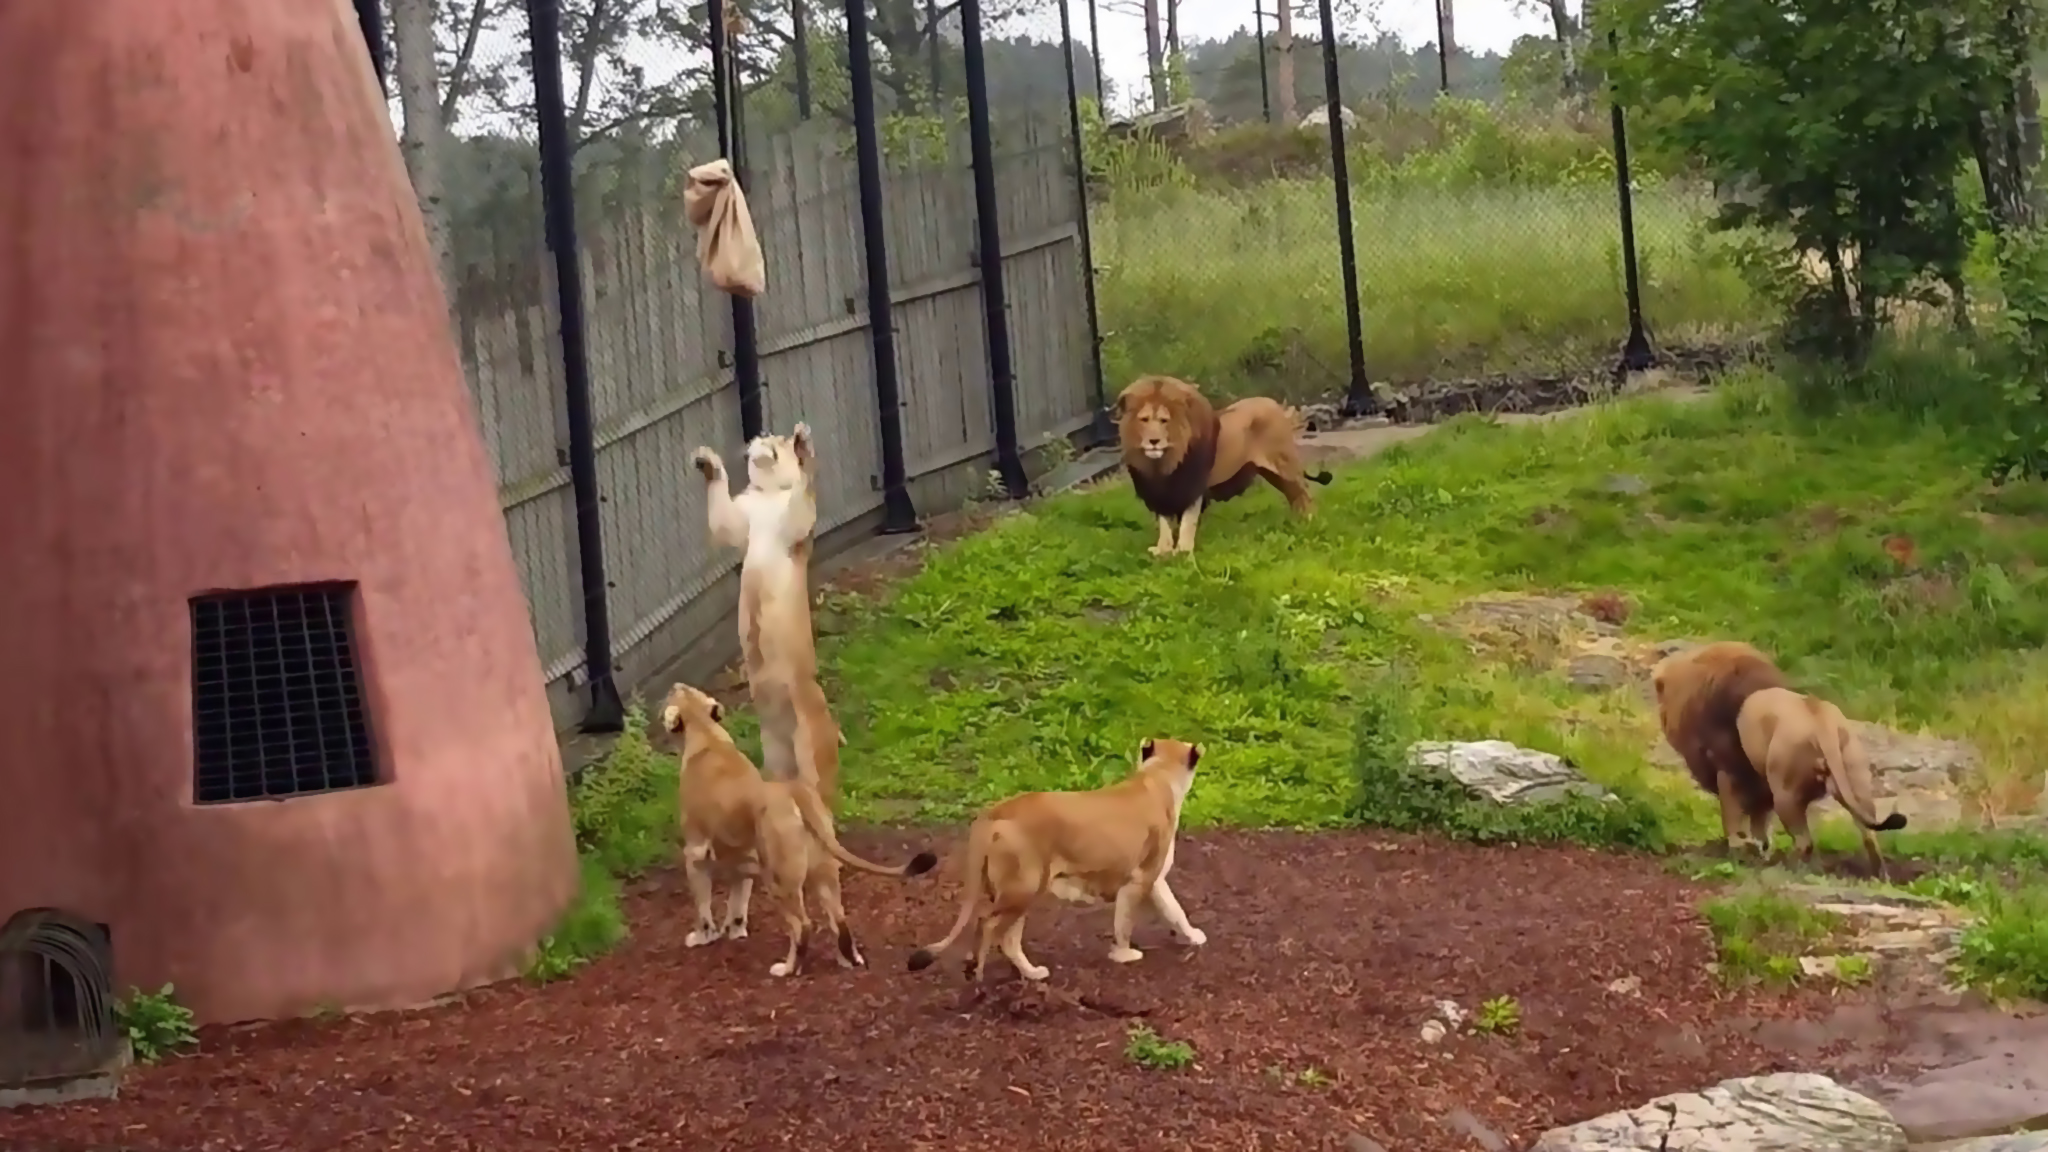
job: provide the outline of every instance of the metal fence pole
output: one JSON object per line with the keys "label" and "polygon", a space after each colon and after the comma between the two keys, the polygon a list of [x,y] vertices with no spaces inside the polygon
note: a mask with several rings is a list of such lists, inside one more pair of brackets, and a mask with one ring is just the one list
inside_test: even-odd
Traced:
{"label": "metal fence pole", "polygon": [[557,0],[526,0],[539,148],[546,239],[553,256],[558,302],[560,348],[563,361],[570,481],[572,490],[583,607],[585,670],[589,691],[588,709],[581,726],[585,732],[616,732],[624,727],[624,706],[614,679],[593,420],[571,159],[573,148],[565,112],[561,66],[560,15]]}
{"label": "metal fence pole", "polygon": [[[1620,359],[1620,370],[1625,373],[1646,370],[1656,362],[1647,332],[1643,314],[1637,247],[1633,215],[1633,195],[1624,111],[1616,88],[1610,79],[1609,91],[1626,301],[1629,331]],[[1617,33],[1609,31],[1610,51],[1618,52]]]}
{"label": "metal fence pole", "polygon": [[1080,256],[1084,272],[1084,296],[1090,340],[1090,368],[1095,411],[1089,433],[1091,444],[1107,444],[1116,437],[1116,429],[1109,415],[1096,286],[1096,273],[1092,253],[1092,232],[1089,218],[1088,175],[1079,108],[1079,96],[1069,0],[1058,0],[1074,174]]}
{"label": "metal fence pole", "polygon": [[1263,0],[1254,4],[1255,22],[1255,33],[1258,55],[1260,92],[1263,120],[1268,124],[1272,123],[1272,105],[1270,92],[1268,50],[1264,24]]}
{"label": "metal fence pole", "polygon": [[1341,267],[1346,309],[1349,379],[1342,411],[1347,417],[1373,414],[1378,407],[1368,383],[1363,349],[1362,310],[1358,285],[1353,217],[1343,123],[1344,107],[1342,101],[1332,0],[1318,0],[1326,98]]}
{"label": "metal fence pole", "polygon": [[790,0],[792,28],[791,41],[793,62],[796,72],[794,91],[799,121],[809,121],[812,116],[812,98],[809,71],[809,45],[807,23],[807,0]]}
{"label": "metal fence pole", "polygon": [[902,534],[918,531],[916,512],[908,491],[901,418],[902,411],[893,336],[893,316],[884,219],[880,148],[867,23],[866,0],[845,0],[849,93],[854,116],[860,209],[864,246],[864,269],[881,454],[883,505],[882,534]]}
{"label": "metal fence pole", "polygon": [[387,50],[381,0],[355,0],[355,7],[364,42],[370,57],[381,90],[387,90],[386,60]]}
{"label": "metal fence pole", "polygon": [[982,35],[980,0],[961,0],[959,10],[962,26],[963,64],[974,196],[977,221],[977,252],[995,435],[996,470],[1012,500],[1029,495],[1029,481],[1022,462],[1018,438],[1014,369],[1007,311],[1005,275]]}
{"label": "metal fence pole", "polygon": [[1448,94],[1451,90],[1449,61],[1451,49],[1448,43],[1448,32],[1445,19],[1445,11],[1447,0],[1435,0],[1435,13],[1439,67],[1439,94]]}
{"label": "metal fence pole", "polygon": [[1087,0],[1088,8],[1091,60],[1094,75],[1095,97],[1098,107],[1098,115],[1104,122],[1108,120],[1107,96],[1104,84],[1102,54],[1100,44],[1098,0]]}
{"label": "metal fence pole", "polygon": [[[724,0],[707,0],[708,43],[712,57],[714,114],[720,152],[734,168],[735,178],[744,191],[748,182],[738,76],[730,64],[730,49]],[[734,342],[733,363],[743,438],[750,441],[765,431],[756,321],[752,300],[732,294],[730,304]]]}

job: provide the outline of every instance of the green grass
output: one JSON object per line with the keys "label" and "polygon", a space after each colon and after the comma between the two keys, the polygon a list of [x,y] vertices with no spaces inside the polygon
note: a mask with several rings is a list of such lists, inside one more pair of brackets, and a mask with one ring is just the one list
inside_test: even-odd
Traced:
{"label": "green grass", "polygon": [[[1046,501],[944,551],[886,601],[855,606],[851,631],[824,645],[850,741],[844,789],[851,810],[951,820],[1020,789],[1091,787],[1124,774],[1144,737],[1169,735],[1204,742],[1210,751],[1185,815],[1190,825],[1332,827],[1352,821],[1357,770],[1415,737],[1504,739],[1569,756],[1598,781],[1651,808],[1663,840],[1707,839],[1717,826],[1712,807],[1680,772],[1647,764],[1656,724],[1638,688],[1582,692],[1557,673],[1577,638],[1464,626],[1457,608],[1471,597],[1616,592],[1632,603],[1628,641],[1738,636],[1773,652],[1796,680],[1834,697],[1856,717],[1970,739],[1986,754],[1982,796],[1995,812],[2032,803],[2048,738],[2048,602],[2037,562],[2048,555],[2048,495],[2038,485],[1990,490],[1975,477],[1973,445],[1927,425],[1868,410],[1802,417],[1774,382],[1752,377],[1701,403],[1646,397],[1533,427],[1463,419],[1374,460],[1340,468],[1313,521],[1297,525],[1264,490],[1210,511],[1194,558],[1151,558],[1152,521],[1123,484]],[[1908,832],[1889,839],[1892,853],[2042,863],[2038,840]],[[1888,536],[1913,540],[1910,568],[1885,552]],[[1514,838],[1480,826],[1475,839]]]}
{"label": "green grass", "polygon": [[[1356,187],[1353,200],[1366,359],[1377,378],[1401,380],[1607,361],[1626,332],[1617,207],[1612,184],[1539,188]],[[1243,191],[1172,188],[1113,198],[1093,215],[1096,260],[1104,269],[1098,289],[1111,378],[1159,370],[1201,381],[1222,392],[1305,381],[1321,392],[1343,377],[1345,324],[1333,191],[1326,180],[1274,180]],[[1761,331],[1764,310],[1701,227],[1712,206],[1700,193],[1652,182],[1635,197],[1635,215],[1646,312],[1665,341]]]}
{"label": "green grass", "polygon": [[[1730,983],[1761,983],[1782,986],[1797,982],[1802,974],[1801,957],[1828,953],[1830,944],[1845,926],[1840,918],[1817,910],[1795,898],[1767,890],[1756,890],[1708,900],[1701,908],[1717,947],[1719,975]],[[1868,978],[1867,961],[1858,977],[1852,965],[1850,980]]]}

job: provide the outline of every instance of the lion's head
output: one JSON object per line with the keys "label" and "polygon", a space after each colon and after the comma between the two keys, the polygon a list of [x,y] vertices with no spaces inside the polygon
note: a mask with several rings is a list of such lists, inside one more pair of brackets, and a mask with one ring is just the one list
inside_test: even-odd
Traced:
{"label": "lion's head", "polygon": [[680,733],[693,725],[706,724],[719,725],[724,717],[724,707],[710,695],[690,685],[674,683],[665,699],[661,714],[662,727],[672,733]]}
{"label": "lion's head", "polygon": [[809,479],[813,457],[811,430],[806,423],[798,423],[790,436],[762,434],[750,441],[746,450],[746,462],[750,487],[764,491],[787,491],[801,486]]}
{"label": "lion's head", "polygon": [[1175,470],[1183,460],[1195,431],[1197,418],[1209,409],[1208,402],[1194,385],[1168,376],[1143,376],[1132,382],[1119,394],[1113,410],[1119,426],[1122,455],[1127,465],[1168,474]]}

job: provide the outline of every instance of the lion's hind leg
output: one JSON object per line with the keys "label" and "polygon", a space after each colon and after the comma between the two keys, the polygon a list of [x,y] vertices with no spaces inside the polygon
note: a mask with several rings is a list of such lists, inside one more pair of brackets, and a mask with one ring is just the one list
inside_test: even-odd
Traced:
{"label": "lion's hind leg", "polygon": [[1049,968],[1034,964],[1025,952],[1023,946],[1023,931],[1027,910],[1021,909],[1007,915],[1000,927],[1001,951],[1023,978],[1032,981],[1043,981],[1049,976]]}
{"label": "lion's hind leg", "polygon": [[848,968],[865,967],[865,961],[845,914],[840,884],[839,864],[829,859],[812,872],[809,883],[811,901],[816,905],[827,931],[834,938],[837,958],[841,966]]}

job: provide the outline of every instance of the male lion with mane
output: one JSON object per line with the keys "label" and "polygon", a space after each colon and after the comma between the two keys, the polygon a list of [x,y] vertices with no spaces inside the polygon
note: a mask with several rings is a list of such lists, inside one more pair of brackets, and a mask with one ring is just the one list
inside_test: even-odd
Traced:
{"label": "male lion with mane", "polygon": [[1883,869],[1870,831],[1904,828],[1905,818],[1898,814],[1877,822],[1870,801],[1867,765],[1857,744],[1853,766],[1843,759],[1841,741],[1847,724],[1816,712],[1807,699],[1791,691],[1783,674],[1766,654],[1745,643],[1722,640],[1679,651],[1660,660],[1651,673],[1662,731],[1701,789],[1719,798],[1725,840],[1732,854],[1751,842],[1758,853],[1768,852],[1770,817],[1777,814],[1803,856],[1811,855],[1811,839],[1806,833],[1805,810],[1824,793],[1833,790],[1863,829],[1873,869]]}
{"label": "male lion with mane", "polygon": [[1122,460],[1141,501],[1157,517],[1159,534],[1151,555],[1193,552],[1199,518],[1205,503],[1226,501],[1243,493],[1261,476],[1283,494],[1292,510],[1303,517],[1313,514],[1313,500],[1304,480],[1327,486],[1333,477],[1326,471],[1305,475],[1296,442],[1304,423],[1296,410],[1267,397],[1244,398],[1217,412],[1194,384],[1166,376],[1142,376],[1126,387],[1115,401]]}

